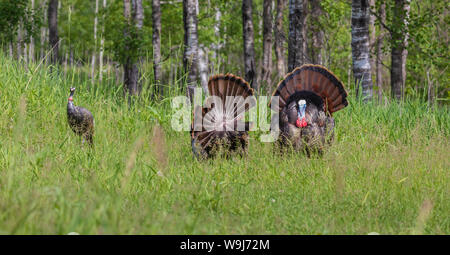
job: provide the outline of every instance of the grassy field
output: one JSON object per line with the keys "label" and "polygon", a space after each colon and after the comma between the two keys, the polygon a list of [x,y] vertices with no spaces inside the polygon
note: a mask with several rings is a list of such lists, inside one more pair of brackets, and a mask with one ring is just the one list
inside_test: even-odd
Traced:
{"label": "grassy field", "polygon": [[[336,122],[336,138],[333,145],[322,158],[308,158],[301,154],[278,155],[273,152],[273,145],[259,142],[258,133],[251,133],[249,153],[247,158],[219,159],[200,162],[193,159],[188,132],[174,132],[170,127],[171,112],[168,99],[156,105],[144,99],[129,107],[123,99],[121,87],[113,86],[91,86],[89,81],[83,82],[75,74],[66,76],[51,74],[49,69],[29,66],[28,70],[0,56],[0,234],[66,234],[73,231],[82,234],[366,234],[373,231],[382,234],[450,234],[450,112],[448,106],[430,108],[418,101],[379,106],[351,101],[349,107],[335,114]],[[83,146],[67,125],[66,106],[70,86],[77,86],[74,102],[91,110],[96,119],[95,149]]]}

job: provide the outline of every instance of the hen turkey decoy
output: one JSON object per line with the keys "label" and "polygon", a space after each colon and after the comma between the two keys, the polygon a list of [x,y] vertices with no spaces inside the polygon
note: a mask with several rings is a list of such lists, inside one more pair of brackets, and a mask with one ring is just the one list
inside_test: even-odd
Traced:
{"label": "hen turkey decoy", "polygon": [[85,140],[92,146],[93,145],[94,123],[94,119],[92,113],[88,110],[82,107],[76,106],[73,103],[73,96],[76,88],[70,88],[70,95],[68,99],[67,107],[68,123],[71,128],[75,133],[83,138],[83,144]]}
{"label": "hen turkey decoy", "polygon": [[196,157],[201,159],[206,158],[213,157],[220,154],[227,157],[233,154],[238,154],[242,155],[247,152],[248,140],[248,133],[251,123],[243,121],[246,112],[256,104],[253,90],[245,80],[240,77],[230,74],[223,75],[221,74],[210,77],[208,84],[208,90],[210,95],[205,102],[205,107],[196,106],[194,110],[193,119],[191,127],[191,143],[193,152]]}
{"label": "hen turkey decoy", "polygon": [[332,114],[348,105],[347,99],[347,93],[342,82],[331,72],[322,66],[308,64],[297,68],[287,75],[278,85],[272,96],[272,100],[275,100],[277,95],[279,98],[279,120],[280,138],[277,142],[283,147],[291,146],[298,151],[305,151],[308,155],[312,152],[322,153],[325,145],[331,143],[334,136],[333,128],[335,124]]}

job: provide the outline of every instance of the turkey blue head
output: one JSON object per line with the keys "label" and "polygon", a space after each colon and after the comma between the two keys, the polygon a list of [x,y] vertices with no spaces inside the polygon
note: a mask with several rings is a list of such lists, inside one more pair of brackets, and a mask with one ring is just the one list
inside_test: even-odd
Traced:
{"label": "turkey blue head", "polygon": [[302,128],[307,126],[305,111],[306,113],[306,101],[302,99],[298,101],[298,106],[297,113],[298,117],[296,121],[296,125],[298,128]]}
{"label": "turkey blue head", "polygon": [[68,99],[69,101],[73,101],[73,97],[75,89],[76,88],[72,87],[70,89],[70,95]]}

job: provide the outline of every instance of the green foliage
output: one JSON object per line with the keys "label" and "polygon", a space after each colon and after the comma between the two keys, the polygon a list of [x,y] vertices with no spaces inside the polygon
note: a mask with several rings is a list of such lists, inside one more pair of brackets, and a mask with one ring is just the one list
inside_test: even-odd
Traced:
{"label": "green foliage", "polygon": [[28,43],[29,36],[34,35],[35,37],[36,32],[41,24],[40,20],[40,16],[34,14],[28,7],[28,0],[0,0],[0,44],[11,42],[15,39],[19,26],[22,25],[24,30],[27,32],[27,36],[23,39]]}
{"label": "green foliage", "polygon": [[429,82],[433,83],[435,94],[438,98],[450,100],[450,70],[448,69],[450,58],[450,51],[448,47],[448,39],[447,32],[450,21],[449,16],[444,14],[449,11],[449,6],[445,2],[435,1],[426,1],[426,5],[421,6],[417,3],[411,5],[411,12],[409,20],[409,27],[408,31],[411,39],[408,46],[409,56],[408,54],[407,68],[412,71],[408,73],[408,83],[417,85],[408,87],[412,93],[426,94],[427,86]]}
{"label": "green foliage", "polygon": [[105,12],[105,31],[109,31],[105,35],[105,39],[107,40],[106,49],[110,51],[114,57],[114,60],[123,63],[130,60],[130,61],[135,62],[149,51],[151,52],[152,48],[151,23],[149,25],[149,20],[151,20],[151,15],[148,11],[149,7],[151,10],[151,3],[147,1],[143,2],[144,10],[148,10],[144,14],[144,19],[145,21],[142,30],[138,29],[131,19],[130,21],[126,20],[123,14],[123,1],[115,1],[110,4]]}
{"label": "green foliage", "polygon": [[62,52],[72,53],[74,58],[83,62],[87,62],[95,49],[96,45],[93,34],[94,32],[95,1],[74,0],[69,0],[67,1],[61,1],[61,7],[58,11],[58,29],[59,35],[62,40],[60,48]]}
{"label": "green foliage", "polygon": [[323,51],[324,61],[324,65],[335,73],[346,85],[350,90],[352,83],[347,84],[348,76],[348,70],[351,66],[352,62],[351,54],[351,38],[350,19],[343,19],[343,17],[351,17],[351,5],[343,1],[324,0],[321,3],[324,13],[320,20],[320,26],[325,31],[324,36],[324,47]]}

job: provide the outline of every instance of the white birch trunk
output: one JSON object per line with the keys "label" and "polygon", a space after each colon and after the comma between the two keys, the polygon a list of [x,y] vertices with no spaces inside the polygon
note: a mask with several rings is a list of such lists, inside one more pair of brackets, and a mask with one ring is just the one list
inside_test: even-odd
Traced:
{"label": "white birch trunk", "polygon": [[203,90],[206,94],[208,91],[208,66],[207,55],[205,52],[204,47],[200,46],[198,52],[198,60],[199,58],[198,65],[199,73],[201,85],[203,89]]}
{"label": "white birch trunk", "polygon": [[163,96],[164,92],[164,88],[161,82],[162,81],[161,54],[161,11],[160,0],[152,0],[152,18],[153,32],[152,36],[153,52],[153,64],[154,78],[156,86],[154,93]]}
{"label": "white birch trunk", "polygon": [[[375,15],[371,14],[370,13],[369,26],[369,50],[370,58],[371,72],[373,77],[376,76],[376,67],[375,69],[376,61],[376,56],[374,53],[373,55],[376,42],[376,38],[375,19],[376,19]],[[370,9],[374,10],[375,8],[375,0],[370,0],[369,5],[370,3]]]}
{"label": "white birch trunk", "polygon": [[352,42],[351,41],[352,50],[353,74],[355,79],[356,95],[358,98],[359,94],[359,87],[362,87],[362,99],[366,102],[372,99],[373,87],[371,76],[371,72],[369,48],[369,10],[370,8],[368,0],[352,0]]}
{"label": "white birch trunk", "polygon": [[268,95],[272,90],[271,84],[272,62],[272,37],[273,27],[272,4],[272,0],[264,0],[263,5],[263,52],[262,75],[262,79],[266,84]]}
{"label": "white birch trunk", "polygon": [[[213,67],[212,65],[212,70],[216,70],[216,66],[214,65],[220,66],[220,61],[219,56],[220,56],[219,52],[222,46],[219,40],[217,43],[215,43],[213,42],[210,47],[213,51],[212,53],[212,57],[214,60]],[[215,38],[218,39],[220,38],[220,27],[222,14],[219,8],[215,8],[215,17],[214,30]]]}
{"label": "white birch trunk", "polygon": [[[377,40],[377,46],[376,67],[376,82],[378,89],[378,98],[379,104],[382,104],[383,96],[383,74],[382,76],[383,68],[382,63],[384,54],[382,48],[383,46],[385,33],[383,25],[379,25],[379,36]],[[386,22],[386,16],[385,9],[386,5],[383,1],[380,6],[379,13],[380,18],[382,23],[385,24]]]}
{"label": "white birch trunk", "polygon": [[98,18],[99,0],[96,0],[95,3],[95,8],[94,27],[94,49],[92,54],[91,69],[91,79],[93,85],[95,81],[95,68],[96,60],[97,42],[97,32]]}
{"label": "white birch trunk", "polygon": [[242,10],[243,20],[243,33],[244,55],[244,62],[245,76],[245,80],[250,83],[252,88],[258,93],[258,85],[255,81],[255,64],[254,41],[254,34],[252,12],[252,0],[243,0]]}
{"label": "white birch trunk", "polygon": [[406,86],[406,64],[408,52],[408,47],[409,33],[408,31],[409,27],[410,6],[410,0],[405,0],[404,7],[405,17],[403,22],[404,24],[404,31],[405,35],[403,43],[404,47],[403,46],[402,59],[402,77],[403,87],[405,90]]}
{"label": "white birch trunk", "polygon": [[[34,54],[35,44],[33,35],[31,35],[30,38],[29,49],[28,47],[29,53],[28,51],[29,62],[34,62]],[[34,15],[35,1],[36,0],[31,0],[31,11],[32,15]],[[34,24],[34,22],[32,19],[32,24]]]}
{"label": "white birch trunk", "polygon": [[22,28],[22,24],[20,24],[17,33],[17,38],[16,47],[17,59],[19,62],[22,58],[22,43],[23,39]]}
{"label": "white birch trunk", "polygon": [[[104,42],[104,21],[105,17],[103,14],[103,21],[101,37],[100,45],[99,62],[99,82],[102,83],[103,77],[103,68]],[[103,0],[103,7],[104,11],[106,9],[107,1],[108,0]]]}
{"label": "white birch trunk", "polygon": [[275,52],[276,56],[277,64],[278,77],[284,77],[285,73],[286,73],[285,52],[284,44],[286,39],[286,37],[283,25],[284,17],[283,12],[285,8],[286,4],[286,0],[277,0],[277,4],[275,34]]}
{"label": "white birch trunk", "polygon": [[196,87],[198,71],[198,43],[197,20],[197,12],[198,0],[183,0],[183,10],[184,32],[184,48],[183,65],[184,71],[187,75],[187,88],[186,90],[188,98],[192,101],[193,99],[194,88]]}

